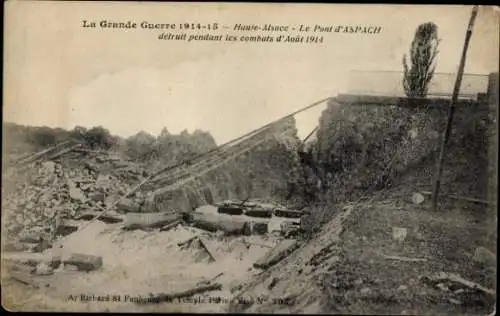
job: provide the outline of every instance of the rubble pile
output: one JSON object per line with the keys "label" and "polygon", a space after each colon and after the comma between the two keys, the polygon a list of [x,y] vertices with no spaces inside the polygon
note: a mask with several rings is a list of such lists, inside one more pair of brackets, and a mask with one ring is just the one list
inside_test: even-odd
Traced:
{"label": "rubble pile", "polygon": [[[110,205],[128,192],[132,186],[145,177],[148,173],[138,165],[107,154],[91,155],[84,155],[80,153],[69,159],[51,161],[35,162],[23,168],[18,167],[11,170],[4,180],[4,186],[9,187],[3,192],[2,203],[4,227],[6,239],[10,242],[16,242],[30,240],[53,240],[56,236],[57,228],[63,221],[73,219],[90,219],[103,208]],[[135,211],[139,210],[145,199],[144,194],[139,192],[121,201],[116,206],[116,211],[120,212]]]}

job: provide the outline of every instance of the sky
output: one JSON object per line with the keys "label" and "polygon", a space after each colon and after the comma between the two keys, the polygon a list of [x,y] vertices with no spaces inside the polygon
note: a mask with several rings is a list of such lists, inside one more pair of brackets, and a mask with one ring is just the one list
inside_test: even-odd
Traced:
{"label": "sky", "polygon": [[[143,130],[157,136],[165,126],[170,133],[199,129],[210,132],[219,144],[239,136],[318,100],[349,90],[349,74],[351,70],[402,70],[402,55],[408,52],[416,28],[419,24],[430,21],[436,23],[441,40],[436,72],[457,72],[471,6],[338,5],[242,4],[192,4],[92,2],[39,2],[18,1],[6,3],[4,71],[4,120],[29,125],[71,128],[77,125],[88,127],[102,125],[116,135],[127,137]],[[382,27],[380,35],[324,33],[323,44],[308,44],[162,41],[156,38],[161,31],[144,30],[88,29],[81,27],[82,20],[128,21],[160,23],[180,23],[188,21],[229,25],[240,24],[327,25],[373,25]],[[486,74],[498,70],[499,12],[492,7],[481,7],[470,44],[465,73]],[[325,104],[296,117],[300,137],[304,137],[316,126]]]}

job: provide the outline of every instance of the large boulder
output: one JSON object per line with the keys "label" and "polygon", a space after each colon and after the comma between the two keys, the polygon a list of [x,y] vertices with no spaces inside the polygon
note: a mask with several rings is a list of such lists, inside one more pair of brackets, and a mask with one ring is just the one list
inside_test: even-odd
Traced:
{"label": "large boulder", "polygon": [[45,275],[49,275],[53,274],[53,270],[49,263],[45,262],[40,262],[37,266],[35,272],[36,275],[40,275],[41,276]]}
{"label": "large boulder", "polygon": [[160,212],[166,212],[170,211],[185,212],[191,211],[197,207],[203,204],[199,196],[192,187],[182,187],[181,188],[171,189],[160,189],[156,191],[151,195],[146,198],[144,205],[145,211]]}
{"label": "large boulder", "polygon": [[95,202],[101,202],[105,203],[106,195],[104,193],[100,192],[96,192],[90,195],[89,196],[90,199]]}
{"label": "large boulder", "polygon": [[111,180],[109,176],[100,174],[97,178],[95,183],[95,187],[100,190],[104,192],[105,192],[110,189],[111,185]]}
{"label": "large boulder", "polygon": [[66,265],[71,265],[76,267],[80,271],[85,271],[87,272],[99,269],[103,265],[103,261],[102,257],[98,256],[89,255],[81,254],[72,254],[68,259],[62,262]]}
{"label": "large boulder", "polygon": [[76,187],[75,183],[71,181],[71,182],[68,183],[69,188],[68,192],[71,199],[72,200],[76,202],[83,203],[87,200],[86,199],[85,195],[81,189],[77,187]]}
{"label": "large boulder", "polygon": [[79,228],[75,222],[66,221],[62,221],[64,222],[59,223],[55,230],[55,235],[66,236],[78,230],[78,228]]}
{"label": "large boulder", "polygon": [[403,242],[406,238],[408,234],[408,232],[407,228],[399,227],[392,227],[392,239],[398,242]]}
{"label": "large boulder", "polygon": [[241,217],[224,214],[216,213],[204,213],[197,211],[190,213],[192,214],[193,226],[210,231],[223,231],[228,234],[241,234],[243,230],[244,226],[246,222],[245,218]]}
{"label": "large boulder", "polygon": [[255,234],[262,235],[268,233],[269,229],[268,228],[268,223],[261,222],[263,223],[258,222],[257,223],[253,223],[252,228],[252,232]]}

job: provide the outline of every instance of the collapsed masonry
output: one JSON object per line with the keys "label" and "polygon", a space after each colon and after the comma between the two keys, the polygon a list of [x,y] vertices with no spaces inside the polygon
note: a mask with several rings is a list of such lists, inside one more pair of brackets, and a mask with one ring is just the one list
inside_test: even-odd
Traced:
{"label": "collapsed masonry", "polygon": [[[23,270],[28,274],[15,276],[16,280],[32,285],[33,281],[29,281],[32,275],[51,275],[59,267],[71,267],[79,271],[91,271],[100,269],[103,264],[103,257],[72,252],[69,258],[44,258],[44,254],[51,251],[61,237],[80,234],[89,222],[97,220],[110,224],[117,224],[125,230],[137,229],[166,231],[183,226],[190,226],[207,231],[213,235],[250,236],[273,236],[280,239],[292,237],[300,228],[300,218],[304,212],[288,209],[282,205],[253,200],[214,202],[228,196],[200,184],[222,181],[214,176],[223,164],[235,164],[234,160],[242,156],[244,161],[250,158],[246,154],[255,149],[265,150],[269,140],[289,134],[294,121],[287,121],[253,134],[249,138],[197,161],[192,161],[187,167],[174,169],[149,182],[153,172],[146,167],[107,153],[82,149],[80,145],[67,143],[17,160],[17,166],[9,169],[7,179],[10,183],[2,201],[4,210],[2,219],[6,232],[2,250],[8,253],[22,251],[42,256],[16,257],[24,264],[15,266],[17,270]],[[200,239],[198,243],[209,255],[212,260],[217,260],[209,241]],[[280,146],[294,148],[296,140],[293,136],[280,142]],[[245,192],[239,192],[239,196],[247,196],[256,191],[250,189]],[[135,190],[137,183],[148,183],[140,190]],[[245,181],[251,183],[256,179],[250,178]]]}
{"label": "collapsed masonry", "polygon": [[[137,180],[143,179],[146,171],[138,165],[104,153],[90,153],[75,152],[60,159],[42,161],[38,160],[31,162],[23,167],[11,168],[4,175],[3,181],[5,185],[2,198],[2,221],[4,230],[3,235],[11,247],[22,247],[22,240],[42,240],[49,243],[57,236],[64,233],[59,226],[64,226],[62,222],[93,217],[97,210],[101,210],[126,193]],[[137,193],[131,199],[135,203],[140,204],[146,198]],[[128,206],[123,203],[122,208]]]}
{"label": "collapsed masonry", "polygon": [[[299,244],[292,236],[300,229],[300,218],[304,212],[285,209],[279,206],[255,201],[226,201],[216,206],[203,206],[178,218],[155,218],[147,217],[157,213],[142,213],[146,217],[137,218],[133,224],[126,216],[120,217],[123,221],[110,227],[113,232],[121,226],[124,238],[123,243],[133,242],[128,236],[133,237],[137,231],[151,236],[168,234],[182,238],[182,231],[190,231],[191,237],[177,243],[161,243],[164,248],[173,256],[174,251],[184,252],[191,257],[194,262],[213,264],[218,267],[231,267],[224,263],[234,257],[246,267],[241,269],[245,274],[223,276],[223,281],[216,280],[222,273],[230,274],[224,270],[208,280],[200,280],[195,287],[188,290],[168,294],[162,293],[155,295],[148,301],[137,301],[138,305],[158,303],[179,297],[186,297],[207,292],[225,290],[237,291],[242,281],[261,270],[265,270],[275,265],[297,248]],[[37,288],[53,286],[61,271],[73,270],[82,272],[104,273],[103,265],[112,265],[106,263],[113,254],[109,253],[95,254],[92,250],[89,255],[86,250],[75,253],[70,250],[69,257],[52,256],[51,248],[41,253],[11,252],[3,253],[2,257],[9,262],[11,270],[7,275],[12,279],[23,284]],[[148,243],[144,240],[141,246],[148,250]],[[94,243],[93,236],[82,237]],[[77,229],[81,220],[72,221]],[[78,229],[71,234],[79,234]],[[32,244],[36,244],[37,240],[32,240]]]}

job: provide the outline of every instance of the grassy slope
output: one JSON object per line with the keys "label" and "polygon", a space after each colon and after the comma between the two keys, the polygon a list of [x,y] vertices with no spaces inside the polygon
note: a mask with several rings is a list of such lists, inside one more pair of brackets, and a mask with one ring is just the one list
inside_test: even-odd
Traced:
{"label": "grassy slope", "polygon": [[[460,314],[486,314],[491,312],[494,302],[491,297],[471,293],[453,294],[436,289],[421,282],[421,277],[442,271],[456,273],[467,279],[478,283],[489,288],[495,288],[495,268],[481,266],[473,262],[472,258],[475,248],[479,246],[486,246],[493,250],[492,245],[488,245],[484,213],[484,209],[471,207],[461,203],[444,203],[439,212],[431,212],[429,200],[420,205],[415,205],[410,202],[410,193],[393,191],[390,197],[358,207],[350,218],[341,242],[343,253],[340,260],[330,267],[333,271],[325,277],[323,285],[325,292],[324,309],[331,312],[369,314]],[[393,226],[408,228],[408,237],[402,242],[393,241],[391,231]],[[427,262],[405,262],[386,259],[383,255],[427,259]]]}
{"label": "grassy slope", "polygon": [[[447,314],[489,314],[495,301],[490,297],[476,293],[455,294],[444,292],[422,282],[421,278],[441,271],[456,273],[467,279],[491,289],[495,288],[496,267],[479,265],[472,260],[476,248],[482,246],[492,251],[496,250],[496,238],[492,238],[488,224],[491,220],[491,213],[482,205],[442,198],[439,211],[433,213],[429,197],[419,206],[410,201],[413,193],[431,189],[434,160],[430,158],[424,163],[395,178],[392,187],[370,195],[366,194],[364,201],[354,205],[352,213],[343,224],[343,232],[339,241],[330,229],[343,204],[329,203],[317,206],[312,209],[316,221],[326,223],[315,236],[281,263],[267,271],[241,294],[245,296],[259,296],[268,292],[273,297],[293,296],[301,293],[295,306],[254,305],[244,311],[249,312],[299,312],[349,314],[420,314],[424,315]],[[468,157],[457,151],[456,146],[448,153],[453,157],[444,168],[442,191],[476,198],[477,188],[472,183],[481,182],[475,169],[474,157]],[[402,243],[392,239],[392,226],[407,228],[408,236]],[[425,258],[427,262],[405,262],[387,259],[383,256],[397,256],[413,258]],[[279,285],[270,292],[266,287],[275,277],[280,279]],[[324,258],[312,266],[307,264],[313,257]],[[233,304],[232,308],[237,311],[241,308]]]}

